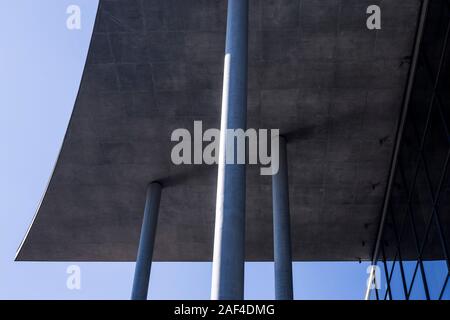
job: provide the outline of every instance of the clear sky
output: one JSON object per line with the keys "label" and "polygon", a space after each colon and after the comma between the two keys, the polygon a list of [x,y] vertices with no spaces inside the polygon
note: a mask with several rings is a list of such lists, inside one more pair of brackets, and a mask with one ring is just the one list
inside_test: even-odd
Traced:
{"label": "clear sky", "polygon": [[[14,262],[15,254],[34,216],[49,179],[63,139],[75,100],[86,56],[97,8],[98,0],[0,0],[0,226],[0,299],[128,299],[130,295],[134,268],[134,263],[110,263]],[[367,263],[294,263],[294,286],[296,299],[361,299],[364,295]],[[210,291],[211,263],[154,263],[151,274],[149,299],[208,299]],[[246,263],[245,299],[272,299],[274,295],[273,263]],[[81,267],[81,290],[69,290],[66,286],[66,268],[73,263]],[[81,30],[70,30],[66,29],[67,7],[73,3],[81,7]]]}

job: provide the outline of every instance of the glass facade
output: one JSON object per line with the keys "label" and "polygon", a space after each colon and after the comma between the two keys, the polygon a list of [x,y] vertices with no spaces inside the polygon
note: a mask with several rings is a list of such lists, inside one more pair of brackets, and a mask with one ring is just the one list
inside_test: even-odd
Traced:
{"label": "glass facade", "polygon": [[380,245],[378,263],[381,273],[379,290],[372,290],[371,298],[382,300],[450,299],[449,261],[450,233],[450,170],[449,166],[450,146],[450,53],[448,47],[450,27],[450,6],[447,0],[430,1],[413,88],[401,143],[400,152],[395,173],[395,177]]}

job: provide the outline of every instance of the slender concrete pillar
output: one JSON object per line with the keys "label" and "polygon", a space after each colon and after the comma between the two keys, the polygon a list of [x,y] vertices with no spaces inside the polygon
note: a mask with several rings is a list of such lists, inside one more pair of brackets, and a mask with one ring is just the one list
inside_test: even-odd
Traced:
{"label": "slender concrete pillar", "polygon": [[146,300],[148,291],[149,282],[152,260],[156,231],[161,193],[162,185],[157,182],[152,182],[147,186],[146,201],[144,210],[144,214],[136,263],[135,270],[132,292],[132,300]]}
{"label": "slender concrete pillar", "polygon": [[279,144],[279,169],[278,173],[272,176],[273,221],[274,241],[274,256],[275,278],[275,298],[278,300],[293,300],[292,269],[291,243],[290,226],[289,198],[286,139],[280,135]]}
{"label": "slender concrete pillar", "polygon": [[228,0],[226,42],[221,119],[221,133],[218,172],[213,262],[211,299],[243,299],[244,290],[245,232],[245,164],[237,164],[235,151],[234,155],[234,164],[225,164],[226,151],[230,146],[236,151],[236,143],[234,137],[227,134],[227,129],[246,129],[247,77],[248,0]]}

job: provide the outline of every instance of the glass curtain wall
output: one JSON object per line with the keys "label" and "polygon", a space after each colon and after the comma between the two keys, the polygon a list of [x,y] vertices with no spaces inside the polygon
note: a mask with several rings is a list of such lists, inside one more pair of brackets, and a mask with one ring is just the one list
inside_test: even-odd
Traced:
{"label": "glass curtain wall", "polygon": [[372,290],[371,298],[381,300],[450,299],[449,259],[450,237],[450,170],[449,166],[450,146],[450,58],[449,40],[450,22],[450,3],[446,0],[431,0],[429,7],[416,74],[406,122],[391,196],[383,233],[378,261],[380,273],[379,290]]}

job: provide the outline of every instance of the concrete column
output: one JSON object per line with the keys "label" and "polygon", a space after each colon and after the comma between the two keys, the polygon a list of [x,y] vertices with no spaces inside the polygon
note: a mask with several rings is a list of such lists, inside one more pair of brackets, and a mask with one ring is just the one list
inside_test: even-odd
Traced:
{"label": "concrete column", "polygon": [[162,185],[157,182],[152,182],[147,186],[146,201],[144,210],[144,214],[136,263],[132,292],[132,300],[146,300],[148,291],[149,282],[152,260],[156,231],[161,194]]}
{"label": "concrete column", "polygon": [[243,299],[244,290],[245,234],[245,183],[246,179],[245,170],[245,164],[236,164],[236,152],[234,152],[234,164],[225,164],[226,151],[230,146],[236,151],[236,143],[233,136],[227,135],[227,129],[246,129],[247,77],[248,0],[228,0],[226,42],[221,119],[221,133],[218,172],[213,262],[211,299]]}
{"label": "concrete column", "polygon": [[279,143],[279,169],[278,173],[272,176],[273,221],[274,245],[275,288],[275,298],[278,300],[293,300],[292,269],[291,243],[290,228],[289,195],[286,141],[285,137],[280,136]]}

